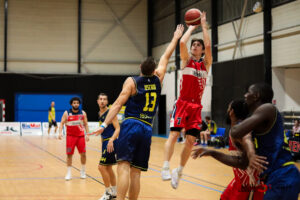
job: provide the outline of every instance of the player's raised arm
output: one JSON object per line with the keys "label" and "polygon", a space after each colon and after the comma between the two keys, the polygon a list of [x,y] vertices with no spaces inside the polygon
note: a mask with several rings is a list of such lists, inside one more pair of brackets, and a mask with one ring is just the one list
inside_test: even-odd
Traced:
{"label": "player's raised arm", "polygon": [[[192,33],[198,26],[190,25],[187,30],[184,34],[180,40],[180,57],[182,61],[182,62],[186,62],[190,57],[189,52],[187,47],[187,43],[189,39],[190,38]],[[183,68],[186,66],[182,65],[182,69]]]}
{"label": "player's raised arm", "polygon": [[167,65],[171,56],[175,49],[178,41],[182,35],[184,30],[184,26],[182,24],[178,24],[176,29],[174,33],[173,37],[170,43],[164,53],[161,57],[157,68],[155,71],[155,73],[159,78],[161,83],[163,80],[167,69]]}
{"label": "player's raised arm", "polygon": [[212,56],[211,45],[211,41],[208,32],[208,27],[206,23],[206,12],[201,12],[201,25],[203,33],[203,38],[205,50],[205,54],[204,61],[207,72],[208,72],[212,64]]}

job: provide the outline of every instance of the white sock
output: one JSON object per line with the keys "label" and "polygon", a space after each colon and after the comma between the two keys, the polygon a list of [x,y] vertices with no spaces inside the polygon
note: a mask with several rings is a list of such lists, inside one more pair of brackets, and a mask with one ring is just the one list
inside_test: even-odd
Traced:
{"label": "white sock", "polygon": [[180,165],[178,168],[177,168],[179,173],[181,174],[183,170],[184,167]]}
{"label": "white sock", "polygon": [[110,187],[106,187],[105,190],[105,192],[110,194]]}
{"label": "white sock", "polygon": [[163,166],[163,168],[169,169],[169,161],[164,161]]}
{"label": "white sock", "polygon": [[82,169],[80,170],[85,171],[85,165],[82,165]]}
{"label": "white sock", "polygon": [[71,173],[71,171],[72,167],[70,166],[68,166],[67,169],[67,173]]}
{"label": "white sock", "polygon": [[111,186],[112,195],[116,195],[117,194],[116,187],[117,186]]}

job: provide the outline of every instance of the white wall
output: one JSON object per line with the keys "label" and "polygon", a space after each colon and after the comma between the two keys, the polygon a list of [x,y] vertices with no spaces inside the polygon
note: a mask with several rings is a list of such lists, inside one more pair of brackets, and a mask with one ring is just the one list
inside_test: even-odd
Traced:
{"label": "white wall", "polygon": [[[31,0],[26,1],[14,0],[9,0],[8,33],[8,71],[22,73],[53,73],[68,74],[77,73],[77,45],[78,37],[77,22],[78,0],[53,0],[49,1]],[[139,71],[139,64],[147,54],[147,0],[142,0],[138,1],[134,0],[123,1],[123,0],[106,1],[108,4],[103,1],[95,0],[84,0],[82,4],[82,73],[89,74],[112,74],[117,75],[137,74]],[[3,47],[3,28],[0,28],[0,45]],[[0,15],[0,26],[3,27],[3,13],[1,10]],[[121,23],[119,25],[114,18],[113,11]],[[0,58],[2,61],[3,55],[3,48],[0,49]],[[0,0],[0,9],[3,10],[3,4],[4,0]],[[2,62],[0,63],[0,72],[3,71]]]}
{"label": "white wall", "polygon": [[300,68],[274,68],[273,71],[273,80],[274,98],[280,111],[300,111],[300,94],[299,90],[300,82]]}
{"label": "white wall", "polygon": [[[231,42],[237,39],[234,32],[233,23],[235,27],[237,33],[238,32],[239,26],[241,20],[236,20],[236,21],[225,24],[218,27],[218,34],[219,44],[223,44],[229,42],[231,44],[222,45],[218,47],[218,61],[220,62],[225,61],[232,60],[234,50],[235,42]],[[257,55],[263,54],[263,35],[248,39],[242,41],[241,45],[241,49],[237,48],[236,50],[235,59]],[[244,38],[252,36],[263,33],[263,13],[258,13],[244,18],[244,19],[240,35],[240,38]]]}
{"label": "white wall", "polygon": [[[297,27],[277,32],[272,34],[272,67],[287,67],[285,66],[294,67],[300,67],[300,26]],[[277,30],[286,27],[296,25],[300,25],[300,0],[294,2],[277,7],[272,10],[273,30]]]}

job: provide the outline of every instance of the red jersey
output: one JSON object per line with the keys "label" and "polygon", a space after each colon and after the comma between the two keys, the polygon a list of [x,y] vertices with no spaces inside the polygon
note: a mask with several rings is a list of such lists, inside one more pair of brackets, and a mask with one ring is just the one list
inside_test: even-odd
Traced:
{"label": "red jersey", "polygon": [[[243,187],[243,189],[247,190],[247,187],[255,187],[259,185],[260,184],[259,180],[260,180],[258,172],[249,168],[245,169],[247,170],[242,170],[238,168],[233,168],[233,170],[235,177],[236,181],[238,181],[239,182],[241,187]],[[229,151],[234,154],[241,154],[241,151],[236,148],[232,142],[231,137],[229,137]]]}
{"label": "red jersey", "polygon": [[85,135],[84,130],[84,116],[82,110],[80,110],[76,113],[72,112],[71,108],[68,112],[68,117],[66,125],[66,129],[67,135],[76,136],[83,136]]}
{"label": "red jersey", "polygon": [[180,99],[190,101],[194,103],[201,104],[201,101],[206,83],[206,79],[208,75],[208,73],[204,64],[204,62],[202,58],[198,61],[194,61],[191,57],[186,66],[183,70],[182,72],[182,76],[180,88]]}

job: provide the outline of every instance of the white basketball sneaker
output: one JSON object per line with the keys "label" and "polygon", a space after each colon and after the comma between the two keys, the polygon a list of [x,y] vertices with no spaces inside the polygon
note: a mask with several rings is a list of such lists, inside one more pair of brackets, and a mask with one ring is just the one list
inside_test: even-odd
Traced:
{"label": "white basketball sneaker", "polygon": [[111,200],[114,198],[111,196],[112,195],[107,192],[105,192],[101,198],[98,200]]}
{"label": "white basketball sneaker", "polygon": [[181,177],[181,172],[180,174],[177,168],[176,168],[172,170],[171,183],[171,185],[173,189],[177,189],[179,181]]}
{"label": "white basketball sneaker", "polygon": [[163,181],[167,181],[171,179],[171,175],[170,170],[169,168],[162,168],[161,172],[162,178]]}
{"label": "white basketball sneaker", "polygon": [[68,181],[72,179],[72,176],[70,171],[68,171],[65,177],[65,180]]}
{"label": "white basketball sneaker", "polygon": [[80,178],[82,179],[86,179],[86,174],[84,170],[81,170],[80,173]]}

